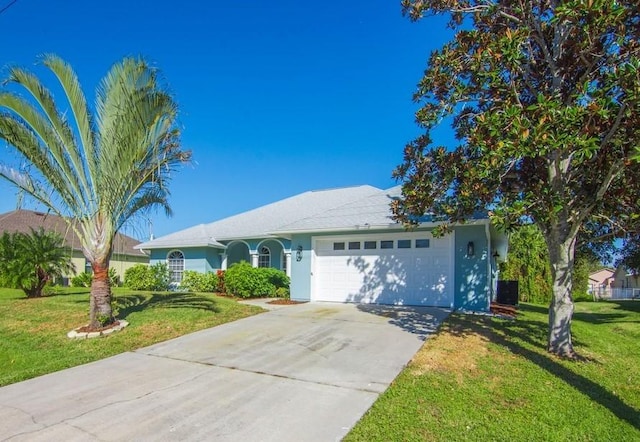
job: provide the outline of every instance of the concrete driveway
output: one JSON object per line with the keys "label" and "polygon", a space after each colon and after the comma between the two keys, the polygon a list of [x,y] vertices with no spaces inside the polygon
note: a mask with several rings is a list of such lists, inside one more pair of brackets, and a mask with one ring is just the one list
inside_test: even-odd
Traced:
{"label": "concrete driveway", "polygon": [[0,388],[0,440],[57,441],[88,441],[156,440],[163,441],[334,441],[342,438],[388,386],[449,312],[442,309],[309,303],[276,308],[266,313],[198,332],[136,351]]}

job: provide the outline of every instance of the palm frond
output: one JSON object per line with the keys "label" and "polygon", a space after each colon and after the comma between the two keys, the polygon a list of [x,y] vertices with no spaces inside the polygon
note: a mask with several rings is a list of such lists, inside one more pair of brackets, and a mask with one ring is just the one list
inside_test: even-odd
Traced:
{"label": "palm frond", "polygon": [[14,67],[10,69],[9,81],[17,83],[27,91],[35,101],[43,112],[43,116],[48,119],[52,128],[60,140],[64,150],[64,160],[71,163],[73,166],[72,170],[75,175],[69,179],[78,182],[78,187],[82,189],[82,200],[87,202],[87,196],[92,194],[85,175],[82,160],[78,153],[77,143],[72,129],[64,117],[64,113],[59,110],[56,104],[52,94],[40,81],[35,75],[22,69]]}
{"label": "palm frond", "polygon": [[[43,63],[55,74],[65,93],[76,122],[81,142],[82,151],[80,151],[80,146],[74,143],[75,150],[69,152],[76,169],[84,178],[84,182],[90,182],[89,190],[94,187],[93,179],[98,169],[94,131],[94,123],[84,94],[76,74],[69,64],[60,58],[52,54],[48,54],[44,56]],[[87,170],[83,167],[83,160],[86,162]]]}
{"label": "palm frond", "polygon": [[77,205],[84,201],[82,189],[76,179],[76,173],[71,167],[62,142],[57,133],[48,120],[30,103],[14,94],[0,92],[0,107],[9,111],[0,113],[0,137],[15,147],[22,156],[39,170],[46,171],[42,174],[49,182],[50,186],[58,192],[63,201],[74,211]]}

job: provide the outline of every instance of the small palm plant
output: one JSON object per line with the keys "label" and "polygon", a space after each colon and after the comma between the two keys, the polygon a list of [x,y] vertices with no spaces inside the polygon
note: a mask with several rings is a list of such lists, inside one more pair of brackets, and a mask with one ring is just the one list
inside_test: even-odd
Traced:
{"label": "small palm plant", "polygon": [[27,297],[31,298],[42,296],[45,285],[54,279],[75,271],[71,259],[70,250],[64,246],[64,242],[61,236],[53,232],[47,232],[42,229],[36,230],[31,229],[31,234],[19,232],[12,233],[4,232],[0,239],[0,281],[3,286],[18,288],[24,291]]}
{"label": "small palm plant", "polygon": [[[63,91],[65,108],[55,100],[51,91],[32,73],[17,67],[10,69],[4,87],[16,89],[0,91],[0,140],[4,140],[17,151],[22,163],[27,165],[25,172],[0,164],[0,175],[65,219],[81,240],[83,253],[92,266],[93,276],[90,294],[90,328],[114,322],[108,273],[114,236],[131,217],[160,206],[170,215],[167,182],[176,166],[190,159],[190,152],[182,150],[176,125],[177,105],[159,79],[157,71],[140,58],[125,58],[111,68],[98,86],[94,108],[90,109],[75,72],[65,61],[54,55],[45,55],[42,62],[54,75]],[[14,90],[26,92],[25,98]]]}

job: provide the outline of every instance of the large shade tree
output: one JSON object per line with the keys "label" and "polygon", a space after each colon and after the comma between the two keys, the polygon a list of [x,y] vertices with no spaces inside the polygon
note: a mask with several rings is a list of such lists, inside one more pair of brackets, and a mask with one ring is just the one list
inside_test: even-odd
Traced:
{"label": "large shade tree", "polygon": [[[402,0],[403,12],[416,21],[427,15],[447,14],[456,37],[432,53],[414,98],[422,105],[415,115],[418,122],[426,132],[405,147],[403,163],[394,170],[394,176],[403,182],[403,197],[392,207],[398,219],[411,224],[429,210],[445,222],[440,230],[446,230],[448,222],[464,221],[477,209],[488,209],[494,222],[506,229],[525,223],[535,223],[543,234],[549,253],[553,294],[549,310],[548,351],[564,356],[575,357],[571,336],[573,305],[571,294],[576,241],[581,231],[607,232],[609,239],[629,226],[638,210],[640,171],[632,157],[640,145],[640,5],[637,0],[605,1],[601,0]],[[430,131],[443,121],[451,121],[459,146],[432,146]]]}
{"label": "large shade tree", "polygon": [[0,91],[0,137],[16,150],[22,167],[15,169],[6,164],[0,164],[0,175],[65,219],[81,240],[82,249],[93,270],[90,300],[90,327],[96,327],[114,322],[108,273],[114,236],[125,223],[133,217],[151,209],[161,207],[170,215],[167,184],[172,171],[181,163],[190,160],[190,152],[182,150],[176,125],[177,105],[160,78],[158,72],[141,58],[126,58],[113,65],[97,88],[95,106],[90,108],[77,77],[70,65],[57,56],[47,55],[41,60],[54,76],[65,100],[57,101],[50,90],[32,72],[16,67],[9,69],[4,89]]}

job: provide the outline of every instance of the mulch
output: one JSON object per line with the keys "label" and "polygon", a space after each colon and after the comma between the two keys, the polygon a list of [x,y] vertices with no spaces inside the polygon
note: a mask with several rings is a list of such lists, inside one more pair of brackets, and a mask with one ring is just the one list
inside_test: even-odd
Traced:
{"label": "mulch", "polygon": [[491,312],[495,314],[507,316],[515,318],[518,312],[518,307],[513,305],[503,304],[499,304],[492,301],[490,308]]}
{"label": "mulch", "polygon": [[291,305],[303,303],[304,302],[288,299],[273,299],[275,300],[268,301],[267,304],[282,305]]}
{"label": "mulch", "polygon": [[85,333],[98,332],[110,329],[117,326],[121,323],[117,320],[116,319],[113,323],[100,327],[91,327],[88,325],[83,326],[76,329],[75,330],[76,332]]}

